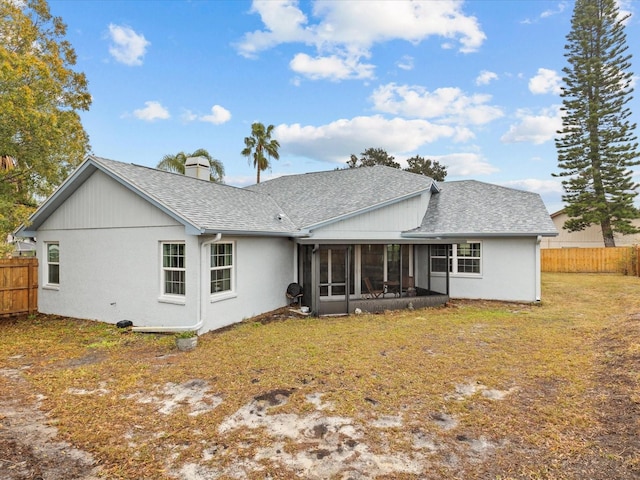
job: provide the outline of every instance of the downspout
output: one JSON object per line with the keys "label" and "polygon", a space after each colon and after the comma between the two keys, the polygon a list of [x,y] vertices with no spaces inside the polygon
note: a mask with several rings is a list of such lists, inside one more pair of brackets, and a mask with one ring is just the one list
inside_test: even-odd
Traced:
{"label": "downspout", "polygon": [[200,247],[199,268],[199,275],[200,283],[197,296],[198,305],[198,316],[197,321],[194,325],[186,326],[155,326],[133,327],[132,330],[136,332],[157,333],[174,333],[186,331],[197,331],[201,329],[204,323],[203,314],[204,307],[203,306],[205,296],[202,293],[205,282],[202,281],[204,273],[203,264],[203,256],[204,248],[207,246],[220,241],[222,236],[222,233],[217,233],[215,237],[212,239],[202,243]]}
{"label": "downspout", "polygon": [[540,245],[542,240],[542,236],[538,235],[536,239],[535,247],[535,270],[534,277],[535,285],[534,283],[535,290],[535,294],[536,302],[541,302],[541,262]]}

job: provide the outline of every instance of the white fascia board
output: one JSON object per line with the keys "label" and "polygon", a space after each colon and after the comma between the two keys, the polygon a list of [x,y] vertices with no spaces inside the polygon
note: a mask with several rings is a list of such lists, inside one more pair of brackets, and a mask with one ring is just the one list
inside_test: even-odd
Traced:
{"label": "white fascia board", "polygon": [[266,236],[273,237],[289,237],[293,238],[308,237],[310,232],[302,231],[297,232],[283,231],[268,231],[246,230],[236,230],[214,229],[202,229],[199,234],[207,235],[220,234],[228,236],[258,236],[262,237]]}

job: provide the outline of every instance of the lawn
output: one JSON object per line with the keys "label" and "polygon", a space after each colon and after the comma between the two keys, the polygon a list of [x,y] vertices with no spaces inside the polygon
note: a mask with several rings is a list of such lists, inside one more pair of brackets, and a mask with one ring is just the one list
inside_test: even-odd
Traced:
{"label": "lawn", "polygon": [[[34,318],[0,319],[0,477],[14,480],[31,478],[186,479],[375,478],[386,479],[627,479],[640,476],[640,278],[613,275],[543,274],[543,302],[535,305],[478,301],[454,301],[442,308],[329,318],[292,318],[274,321],[250,320],[226,330],[202,335],[195,351],[178,352],[172,336],[135,333],[95,322],[41,315]],[[36,442],[38,414],[48,426],[49,443],[55,443],[56,451]],[[75,476],[56,476],[55,461],[69,461]],[[92,460],[97,468],[86,468]]]}

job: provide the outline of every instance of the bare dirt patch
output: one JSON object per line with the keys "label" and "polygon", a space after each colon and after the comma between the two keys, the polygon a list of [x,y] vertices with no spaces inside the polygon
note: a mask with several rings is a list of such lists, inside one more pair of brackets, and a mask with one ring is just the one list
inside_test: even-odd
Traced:
{"label": "bare dirt patch", "polygon": [[10,378],[11,388],[2,388],[3,395],[0,401],[0,479],[5,480],[67,480],[72,479],[97,480],[99,471],[91,454],[76,448],[66,442],[58,440],[54,419],[47,418],[40,408],[38,397],[34,397],[26,391],[26,386],[22,384],[18,373],[4,368],[0,373],[0,382],[5,382]]}

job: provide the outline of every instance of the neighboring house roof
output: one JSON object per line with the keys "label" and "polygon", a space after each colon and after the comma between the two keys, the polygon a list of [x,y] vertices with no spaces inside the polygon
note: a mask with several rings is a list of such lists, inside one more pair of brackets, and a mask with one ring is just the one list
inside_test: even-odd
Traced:
{"label": "neighboring house roof", "polygon": [[102,171],[130,190],[146,199],[186,227],[190,233],[234,233],[272,235],[293,235],[297,229],[275,202],[267,197],[248,190],[189,177],[183,175],[115,161],[93,156],[89,156],[45,203],[33,214],[28,231],[23,226],[21,235],[35,236],[35,230],[87,179],[97,170]]}
{"label": "neighboring house roof", "polygon": [[263,193],[275,200],[298,226],[305,229],[334,221],[342,220],[350,216],[403,200],[430,190],[437,193],[438,189],[433,179],[386,166],[369,167],[337,170],[286,176],[281,177],[248,187],[251,191]]}
{"label": "neighboring house roof", "polygon": [[528,236],[533,235],[556,236],[558,233],[541,198],[538,194],[471,180],[440,183],[440,193],[431,197],[429,206],[420,227],[403,235],[411,237],[494,236]]}

